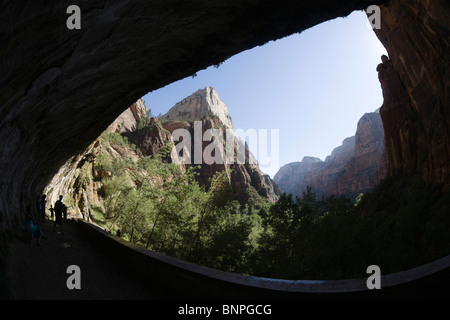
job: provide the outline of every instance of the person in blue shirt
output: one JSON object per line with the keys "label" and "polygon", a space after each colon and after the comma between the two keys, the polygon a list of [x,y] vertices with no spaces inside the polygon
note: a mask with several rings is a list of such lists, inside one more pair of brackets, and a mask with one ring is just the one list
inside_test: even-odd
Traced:
{"label": "person in blue shirt", "polygon": [[35,222],[32,215],[31,214],[31,209],[28,205],[27,208],[27,214],[26,221],[25,230],[31,234],[30,246],[33,242],[33,238],[35,238],[38,246],[41,246],[40,239],[42,238],[46,240],[49,239],[43,235],[43,232],[39,224]]}
{"label": "person in blue shirt", "polygon": [[42,230],[39,224],[35,224],[33,221],[29,221],[29,229],[33,237],[36,238],[38,247],[39,246],[41,246],[40,241],[42,234]]}

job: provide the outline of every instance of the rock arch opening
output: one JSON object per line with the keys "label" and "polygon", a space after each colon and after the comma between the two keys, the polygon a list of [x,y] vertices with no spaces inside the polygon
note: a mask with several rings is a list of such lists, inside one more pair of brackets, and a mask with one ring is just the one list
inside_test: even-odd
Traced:
{"label": "rock arch opening", "polygon": [[[57,13],[66,11],[62,3],[49,8],[44,5],[4,2],[1,6],[1,20],[4,25],[0,38],[6,45],[0,53],[5,72],[1,79],[1,87],[5,89],[0,98],[1,150],[0,160],[1,186],[0,216],[3,229],[10,229],[20,224],[27,206],[33,204],[36,193],[40,192],[69,158],[85,149],[114,119],[126,106],[152,88],[156,89],[212,64],[217,64],[238,52],[293,33],[338,16],[344,16],[356,9],[362,9],[373,3],[348,1],[337,6],[326,6],[319,2],[312,4],[300,4],[263,1],[249,5],[236,1],[219,8],[212,2],[201,3],[203,11],[189,2],[183,2],[177,11],[169,10],[165,3],[127,2],[116,1],[113,5],[102,8],[86,3],[83,16],[83,29],[70,33],[58,27],[66,21]],[[392,61],[392,68],[385,75],[383,86],[384,103],[381,113],[385,127],[388,169],[391,174],[397,169],[409,173],[416,173],[429,184],[442,184],[448,187],[450,162],[449,141],[448,83],[448,3],[438,0],[420,4],[397,0],[382,7],[382,23],[377,35],[385,46]],[[155,12],[161,13],[163,24],[151,19]],[[205,19],[198,19],[200,12],[206,12]],[[37,39],[44,41],[37,47]],[[141,68],[135,68],[139,61]]]}
{"label": "rock arch opening", "polygon": [[[400,217],[403,211],[410,211],[410,221],[414,220],[415,210],[409,206],[398,209],[386,204],[381,210],[372,209],[381,201],[386,202],[386,196],[381,200],[383,189],[389,189],[399,198],[387,197],[392,202],[413,202],[419,199],[412,199],[397,190],[399,184],[412,183],[410,193],[429,192],[412,182],[400,179],[393,186],[385,182],[382,188],[375,191],[375,196],[357,198],[366,207],[355,212],[353,206],[341,199],[319,200],[323,197],[345,195],[355,202],[357,196],[373,189],[386,176],[387,168],[382,121],[378,111],[365,114],[359,121],[355,136],[345,139],[342,145],[334,150],[329,158],[324,161],[311,157],[305,157],[302,162],[287,165],[274,178],[278,185],[259,171],[258,167],[232,165],[219,156],[220,163],[206,163],[205,153],[210,145],[204,139],[207,130],[233,128],[233,121],[227,107],[213,87],[206,87],[183,99],[167,112],[156,119],[147,118],[146,107],[140,99],[114,123],[107,136],[90,149],[81,158],[97,157],[92,164],[87,163],[87,171],[94,174],[81,174],[62,170],[52,185],[61,185],[61,178],[73,176],[75,188],[69,187],[74,197],[79,217],[98,222],[103,219],[92,218],[98,216],[105,218],[101,222],[108,231],[116,232],[120,230],[121,236],[152,250],[225,270],[276,277],[301,278],[307,277],[312,278],[332,276],[324,271],[303,276],[299,270],[283,273],[277,270],[289,267],[272,266],[270,271],[260,269],[256,271],[232,257],[230,253],[251,256],[257,261],[259,252],[270,251],[261,249],[266,245],[276,246],[278,242],[285,242],[297,248],[292,250],[308,252],[308,248],[303,248],[301,244],[315,242],[316,250],[325,253],[329,244],[319,234],[328,228],[334,230],[333,241],[336,245],[339,239],[345,243],[334,246],[333,252],[327,252],[332,255],[346,248],[348,256],[357,257],[357,251],[348,249],[356,238],[365,243],[363,265],[381,254],[378,247],[402,247],[406,240],[378,231],[377,235],[367,228],[368,221],[381,230],[389,224],[402,224]],[[201,166],[196,179],[201,185],[211,187],[210,179],[224,169],[232,196],[230,200],[237,200],[236,205],[227,207],[227,212],[217,213],[212,205],[209,213],[203,212],[193,204],[189,205],[191,198],[196,194],[178,190],[178,198],[186,197],[182,202],[190,209],[186,211],[175,201],[168,201],[171,190],[167,190],[160,195],[165,202],[164,209],[155,204],[160,200],[147,201],[145,193],[154,198],[158,190],[163,190],[166,183],[157,184],[156,180],[164,181],[164,175],[158,176],[164,169],[153,166],[153,177],[137,174],[138,170],[148,170],[139,166],[140,153],[144,156],[155,156],[166,142],[172,142],[170,134],[183,129],[187,134],[182,143],[191,142],[186,150],[191,160],[186,168],[195,163]],[[290,109],[290,117],[295,118],[294,109],[318,108],[320,103],[324,104],[322,95],[329,96],[330,100],[325,103],[338,111],[347,108],[352,109],[349,101],[354,92],[362,93],[366,86],[360,78],[351,85],[349,77],[353,68],[370,68],[371,85],[381,89],[392,63],[389,59],[380,64],[380,57],[386,51],[380,50],[372,55],[373,61],[360,63],[356,57],[365,53],[354,52],[350,64],[345,64],[344,55],[350,56],[349,52],[338,52],[336,45],[345,46],[345,41],[325,29],[321,32],[329,35],[329,47],[321,46],[324,51],[332,51],[339,59],[330,58],[330,65],[311,67],[310,72],[301,73],[307,68],[303,65],[292,73],[298,73],[294,80],[303,83],[301,77],[308,76],[310,83],[314,70],[319,76],[319,81],[313,84],[321,89],[312,93],[313,99],[307,100],[305,91],[298,99],[298,104],[286,107],[276,106],[276,113],[287,113]],[[199,247],[206,252],[210,247],[201,247],[206,243],[215,243],[215,250],[222,253],[220,260],[234,261],[236,265],[242,264],[240,270],[231,265],[222,265],[201,256]],[[109,181],[111,177],[131,182],[139,191],[139,197],[130,192],[126,197],[124,191]],[[381,99],[374,101],[366,93],[359,96],[358,103],[364,105],[363,110],[378,108],[382,103]],[[277,205],[261,204],[260,197],[274,201],[280,197],[283,191],[299,197],[296,205],[287,197]],[[384,264],[389,260],[394,272],[413,265],[407,264],[399,266],[394,258],[399,255],[390,252],[380,263]],[[287,230],[299,228],[282,241],[280,235],[271,238],[266,235],[282,226]],[[98,196],[85,191],[93,186],[106,198],[113,199],[115,207],[105,207],[106,200],[97,201]],[[199,223],[209,215],[216,216],[229,213],[233,215],[208,225]],[[275,75],[268,68],[255,77],[266,77],[283,83],[282,75]],[[195,133],[200,126],[200,154],[203,159],[197,160]],[[301,227],[306,218],[317,228],[315,235],[309,234],[309,229]],[[210,238],[201,235],[207,228],[212,235],[215,225],[227,225]],[[373,35],[364,25],[366,18],[364,14],[363,19],[350,27],[364,30]],[[308,259],[315,255],[326,261],[325,256],[310,251],[302,260],[305,264]],[[234,77],[242,76],[249,78],[244,66],[240,66]],[[276,255],[284,249],[279,247],[272,255],[281,260],[288,257],[288,253]],[[310,50],[319,55],[315,48],[298,39],[304,50]],[[135,164],[120,162],[115,155],[136,160]],[[347,270],[333,276],[337,278],[353,276],[352,271]],[[395,228],[395,233],[411,233],[411,228]],[[337,101],[341,90],[346,90],[344,103]],[[247,102],[247,121],[251,120],[252,106]],[[222,251],[219,238],[227,245],[229,254]],[[358,220],[360,215],[371,215],[379,218]],[[290,139],[303,139],[295,133],[285,134]],[[364,272],[364,266],[354,264],[352,269]],[[251,238],[253,250],[242,245]],[[419,206],[421,210],[439,211],[440,209]],[[224,241],[226,237],[241,240],[235,243]],[[333,92],[339,79],[345,84]],[[310,58],[298,58],[306,61],[308,65],[314,65]],[[140,202],[147,204],[147,211],[143,213]],[[350,263],[342,262],[339,268],[346,269]],[[125,211],[130,199],[138,199]],[[304,213],[303,206],[312,207],[311,212]],[[217,72],[228,67],[228,62],[224,62]],[[150,179],[157,185],[156,189],[150,189]],[[254,96],[252,102],[262,109],[261,105]],[[429,236],[414,234],[412,238],[426,238]],[[302,36],[316,38],[317,34],[311,35],[306,32]],[[390,219],[384,215],[385,211],[392,211]],[[272,118],[271,111],[265,110],[265,116]],[[290,224],[282,220],[286,210],[286,220],[292,220]],[[331,28],[339,29],[339,25],[329,23]],[[338,230],[333,229],[338,223],[344,225]],[[137,154],[128,142],[137,146]],[[83,167],[86,161],[82,160],[77,170]],[[199,73],[191,82],[204,76]],[[272,50],[272,61],[278,61]],[[435,217],[426,223],[434,225]],[[345,36],[350,37],[349,32],[340,31]],[[413,259],[418,265],[422,257]],[[338,116],[334,115],[331,121],[338,121]],[[299,259],[298,255],[291,255],[291,259]],[[338,78],[333,80],[333,73],[337,73]],[[348,17],[348,24],[355,17]],[[284,122],[282,130],[289,126]],[[324,126],[330,130],[331,123]],[[420,242],[419,247],[428,245]],[[200,207],[207,207],[207,201]],[[347,229],[354,222],[354,228]],[[386,243],[380,239],[390,239]],[[110,151],[97,151],[102,148]],[[239,217],[240,221],[230,220]],[[249,226],[252,232],[245,231]],[[309,185],[313,193],[309,194]],[[287,73],[286,68],[280,73]],[[277,207],[284,205],[284,210]],[[258,88],[265,92],[270,90]],[[128,171],[128,176],[122,173]]]}

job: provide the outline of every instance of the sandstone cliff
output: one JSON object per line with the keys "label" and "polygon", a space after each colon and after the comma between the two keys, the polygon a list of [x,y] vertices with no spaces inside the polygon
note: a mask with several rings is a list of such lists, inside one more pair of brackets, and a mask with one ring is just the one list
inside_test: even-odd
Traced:
{"label": "sandstone cliff", "polygon": [[450,44],[450,2],[443,0],[412,1],[397,0],[381,6],[381,29],[375,31],[380,40],[386,48],[389,56],[378,68],[380,82],[383,90],[384,102],[380,112],[384,125],[386,141],[386,151],[389,175],[398,170],[412,174],[419,174],[427,183],[450,185]]}
{"label": "sandstone cliff", "polygon": [[293,163],[283,166],[277,173],[274,178],[284,192],[299,195],[306,191],[307,186],[311,186],[318,196],[343,195],[354,197],[360,193],[367,192],[377,184],[386,174],[386,163],[384,143],[383,125],[378,112],[367,113],[359,120],[355,136],[345,139],[342,145],[334,149],[331,154],[324,161],[313,157],[306,157],[300,162]]}
{"label": "sandstone cliff", "polygon": [[226,128],[233,129],[233,123],[231,117],[229,116],[227,106],[220,98],[216,90],[211,87],[206,87],[205,89],[200,89],[188,97],[179,102],[168,111],[161,119],[162,121],[185,120],[199,120],[203,118],[213,117],[217,117]]}
{"label": "sandstone cliff", "polygon": [[[160,118],[163,122],[163,127],[172,133],[177,129],[185,129],[190,132],[192,151],[193,154],[196,142],[194,137],[195,135],[195,128],[194,121],[201,121],[201,136],[203,137],[206,131],[210,129],[219,129],[223,135],[223,154],[214,156],[220,158],[220,160],[208,165],[204,160],[200,166],[198,180],[200,184],[208,186],[209,179],[213,177],[216,172],[226,170],[230,171],[229,175],[229,181],[233,191],[234,198],[245,204],[251,196],[250,188],[252,188],[262,197],[275,201],[281,193],[281,189],[278,186],[269,176],[262,173],[253,154],[249,150],[247,144],[233,135],[233,144],[234,156],[231,164],[225,153],[226,148],[225,143],[227,139],[227,129],[234,129],[232,119],[229,115],[226,104],[221,100],[216,90],[211,87],[207,87],[196,92],[178,103]],[[244,150],[245,163],[238,163],[237,159],[240,150]],[[202,141],[201,151],[203,152],[212,143],[207,141]],[[192,155],[191,163],[186,166],[196,166]]]}
{"label": "sandstone cliff", "polygon": [[307,175],[311,172],[313,164],[318,163],[324,163],[321,159],[314,157],[304,157],[301,162],[295,162],[287,164],[281,167],[277,173],[275,174],[274,179],[283,191],[288,194],[299,195],[307,188],[304,184],[304,181]]}

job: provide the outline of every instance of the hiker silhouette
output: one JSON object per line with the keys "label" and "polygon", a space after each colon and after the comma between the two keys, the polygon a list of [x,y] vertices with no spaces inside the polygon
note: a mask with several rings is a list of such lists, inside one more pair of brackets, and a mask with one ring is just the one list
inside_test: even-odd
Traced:
{"label": "hiker silhouette", "polygon": [[51,215],[50,217],[51,221],[53,221],[55,213],[55,210],[52,205],[51,205],[49,209]]}
{"label": "hiker silhouette", "polygon": [[63,228],[62,223],[63,225],[63,219],[67,218],[67,207],[62,201],[63,197],[62,194],[59,198],[59,199],[55,204],[55,215],[54,230],[56,233],[56,225],[59,224],[61,229],[61,234],[65,234],[63,232]]}

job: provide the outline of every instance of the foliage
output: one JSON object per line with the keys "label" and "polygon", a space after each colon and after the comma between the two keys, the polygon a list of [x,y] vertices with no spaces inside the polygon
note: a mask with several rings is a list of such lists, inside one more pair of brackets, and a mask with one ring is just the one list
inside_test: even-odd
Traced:
{"label": "foliage", "polygon": [[[218,172],[210,182],[208,191],[196,182],[196,167],[184,168],[167,161],[172,145],[166,145],[157,155],[143,158],[135,164],[132,160],[114,158],[105,153],[96,158],[95,166],[111,172],[111,176],[102,179],[105,212],[94,212],[107,229],[112,231],[120,229],[122,237],[151,250],[199,264],[223,270],[268,277],[298,279],[336,279],[366,276],[366,268],[373,264],[379,265],[383,273],[396,272],[419,265],[440,257],[450,252],[450,215],[450,196],[436,187],[427,186],[418,178],[400,175],[385,179],[372,192],[359,195],[355,201],[342,197],[317,198],[310,188],[299,197],[283,194],[275,204],[262,201],[255,189],[248,186],[248,203],[242,204],[232,200],[229,179],[230,171]],[[104,136],[108,145],[133,148],[125,138],[117,134],[108,134]]]}
{"label": "foliage", "polygon": [[118,132],[113,132],[107,131],[103,133],[102,137],[103,141],[105,141],[112,145],[124,147],[131,147],[131,145],[128,140],[128,138],[122,135]]}
{"label": "foliage", "polygon": [[[243,271],[242,263],[235,262],[246,257],[250,249],[249,234],[253,232],[252,220],[244,218],[235,211],[231,213],[231,208],[235,209],[239,205],[231,200],[228,179],[228,172],[219,172],[212,178],[208,192],[196,182],[196,166],[187,169],[166,161],[172,146],[167,144],[157,155],[143,158],[130,171],[124,159],[111,158],[106,154],[97,158],[96,165],[112,172],[112,177],[102,179],[105,201],[104,224],[108,230],[119,230],[124,238],[148,249],[182,259],[230,271]],[[124,142],[110,135],[108,139],[108,143]]]}
{"label": "foliage", "polygon": [[149,126],[150,126],[151,120],[154,117],[152,113],[151,109],[147,109],[147,111],[146,115],[139,119],[137,124],[135,128],[134,129],[135,133],[137,131],[139,131]]}
{"label": "foliage", "polygon": [[371,193],[360,196],[356,205],[344,197],[331,197],[318,201],[310,190],[295,202],[290,195],[283,195],[275,205],[271,207],[269,215],[264,222],[265,229],[261,237],[258,250],[254,255],[254,274],[266,276],[299,279],[336,279],[365,276],[366,267],[373,264],[379,265],[384,273],[400,271],[431,261],[450,252],[450,236],[447,231],[450,226],[450,218],[447,213],[450,206],[450,197],[436,188],[430,188],[417,178],[405,176],[396,176],[385,180]]}

